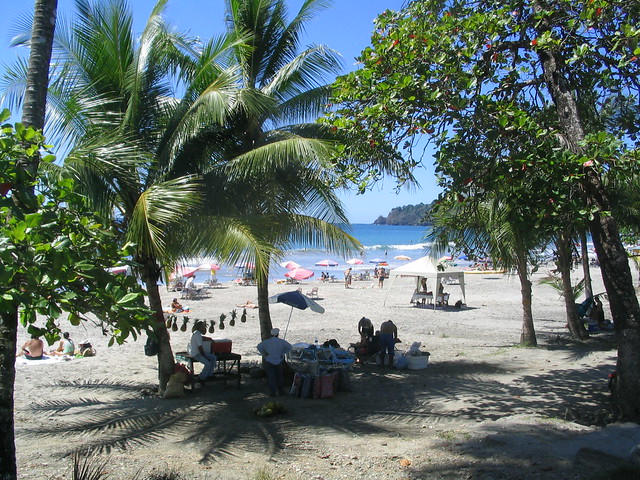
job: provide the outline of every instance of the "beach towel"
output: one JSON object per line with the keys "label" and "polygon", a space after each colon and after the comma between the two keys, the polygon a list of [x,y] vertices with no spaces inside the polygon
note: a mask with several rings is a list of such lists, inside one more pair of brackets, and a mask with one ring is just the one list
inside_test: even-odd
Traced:
{"label": "beach towel", "polygon": [[44,355],[42,359],[36,360],[30,360],[24,357],[16,357],[16,365],[35,365],[54,364],[69,361],[74,359],[76,357],[67,355],[59,356],[50,356]]}

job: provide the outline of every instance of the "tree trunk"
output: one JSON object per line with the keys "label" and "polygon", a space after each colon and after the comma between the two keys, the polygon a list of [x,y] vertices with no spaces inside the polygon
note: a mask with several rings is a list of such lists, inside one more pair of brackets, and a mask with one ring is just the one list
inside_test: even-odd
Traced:
{"label": "tree trunk", "polygon": [[49,66],[51,58],[57,11],[57,0],[36,0],[35,3],[30,45],[30,52],[22,119],[23,124],[40,130],[44,129],[46,103],[48,84]]}
{"label": "tree trunk", "polygon": [[556,240],[556,244],[558,255],[558,268],[561,275],[566,312],[569,329],[573,337],[580,340],[588,339],[588,334],[585,330],[579,318],[575,303],[575,298],[572,286],[571,275],[571,266],[572,260],[571,243],[572,239],[568,236],[560,235]]}
{"label": "tree trunk", "polygon": [[4,313],[0,317],[0,430],[4,433],[0,434],[0,480],[15,480],[17,476],[14,433],[14,388],[18,314],[16,307],[15,311]]}
{"label": "tree trunk", "polygon": [[[35,0],[28,72],[22,119],[23,124],[39,130],[44,129],[49,66],[51,56],[57,9],[57,0]],[[0,430],[0,438],[0,480],[17,480],[17,468],[15,451],[14,404],[15,360],[17,345],[18,305],[10,311],[4,312],[0,317]],[[39,161],[39,153],[35,155],[18,159],[16,181],[13,191],[14,202],[19,205],[28,206],[26,198],[33,194],[32,181],[36,174]]]}
{"label": "tree trunk", "polygon": [[260,330],[262,340],[267,339],[271,337],[272,321],[270,315],[269,303],[268,280],[269,271],[267,267],[264,271],[261,269],[256,269],[257,295]]}
{"label": "tree trunk", "polygon": [[587,235],[585,231],[582,231],[580,235],[581,243],[581,251],[583,272],[585,293],[586,298],[593,297],[593,291],[591,278],[590,273],[590,260],[588,255],[587,240]]}
{"label": "tree trunk", "polygon": [[149,302],[149,306],[154,313],[154,321],[151,322],[151,327],[156,341],[158,345],[158,365],[159,395],[163,394],[170,377],[174,372],[175,365],[173,352],[171,347],[169,331],[167,330],[158,285],[158,281],[160,277],[160,270],[155,259],[138,257],[136,261],[142,265],[142,279],[146,286]]}
{"label": "tree trunk", "polygon": [[529,279],[526,258],[524,252],[518,252],[517,265],[518,274],[521,286],[521,295],[523,311],[523,318],[522,331],[520,341],[521,346],[533,347],[537,346],[537,342],[533,319],[532,308],[532,285]]}
{"label": "tree trunk", "polygon": [[609,204],[600,179],[594,171],[587,175],[586,189],[591,205],[597,205],[600,213],[596,213],[590,225],[592,237],[600,265],[602,276],[609,302],[618,342],[617,376],[616,391],[613,392],[615,405],[621,420],[640,422],[640,308],[634,287],[628,257],[621,241],[615,219],[606,213],[609,209]]}
{"label": "tree trunk", "polygon": [[[590,230],[600,265],[603,280],[609,301],[618,341],[617,381],[613,399],[622,420],[640,422],[640,305],[636,297],[627,257],[615,220],[609,213],[611,209],[600,174],[592,167],[585,167],[585,176],[582,184],[588,206],[596,206],[598,210],[590,224]],[[539,54],[544,70],[544,79],[552,96],[557,112],[560,127],[570,151],[577,154],[583,153],[580,144],[584,139],[584,132],[577,104],[568,86],[562,70],[563,62],[559,54],[541,50]]]}

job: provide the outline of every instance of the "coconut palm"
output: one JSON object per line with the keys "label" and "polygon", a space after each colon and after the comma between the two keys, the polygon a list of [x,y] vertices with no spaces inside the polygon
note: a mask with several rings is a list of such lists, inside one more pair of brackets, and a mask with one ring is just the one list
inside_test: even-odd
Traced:
{"label": "coconut palm", "polygon": [[[65,169],[76,177],[97,208],[113,213],[125,240],[136,245],[134,259],[139,265],[138,273],[146,286],[150,305],[156,315],[150,326],[160,349],[158,355],[160,387],[162,391],[173,371],[173,358],[158,288],[163,268],[168,268],[182,255],[214,252],[234,260],[249,248],[256,251],[268,251],[268,246],[253,237],[251,232],[260,232],[260,221],[219,216],[213,221],[203,222],[201,214],[201,183],[197,174],[200,163],[210,161],[210,150],[207,146],[217,134],[215,126],[221,123],[236,101],[237,76],[233,69],[225,69],[220,62],[226,50],[236,41],[226,36],[213,40],[201,48],[188,37],[174,32],[163,22],[162,15],[167,0],[160,0],[153,9],[140,39],[136,42],[132,30],[132,16],[123,0],[115,0],[94,4],[86,0],[77,0],[78,15],[73,23],[59,33],[57,40],[57,75],[50,92],[52,131],[70,143],[72,148],[65,161]],[[184,94],[178,99],[171,83],[174,74],[182,83]],[[192,222],[186,220],[189,215],[195,215]]]}
{"label": "coconut palm", "polygon": [[516,270],[521,284],[523,315],[522,329],[520,343],[525,346],[537,346],[532,310],[532,286],[529,274],[536,268],[535,251],[539,251],[544,244],[545,235],[536,232],[530,221],[518,210],[517,206],[511,206],[498,198],[485,198],[479,202],[471,198],[461,203],[455,199],[451,202],[445,201],[436,207],[436,220],[428,238],[434,241],[434,249],[441,250],[448,249],[451,241],[465,251],[484,252],[491,256],[496,266]]}
{"label": "coconut palm", "polygon": [[[27,75],[28,88],[21,122],[26,126],[40,131],[44,128],[49,62],[51,56],[57,9],[57,0],[35,0],[32,29],[33,37],[39,40],[33,44],[30,54]],[[0,330],[2,337],[0,344],[0,368],[4,373],[0,377],[0,428],[4,433],[0,442],[0,477],[8,479],[17,479],[14,432],[14,416],[13,412],[16,344],[19,312],[17,306],[10,312],[4,312],[0,317]],[[17,166],[24,173],[17,176],[18,183],[13,187],[13,199],[28,206],[27,196],[33,194],[33,181],[40,157],[37,151],[32,155],[19,159]],[[17,281],[22,282],[21,278],[17,276]]]}
{"label": "coconut palm", "polygon": [[[227,141],[220,144],[219,155],[224,161],[223,168],[213,169],[205,177],[209,194],[207,204],[220,206],[225,204],[219,193],[224,191],[236,193],[225,196],[243,200],[226,206],[241,215],[269,219],[271,228],[263,238],[266,243],[278,246],[283,250],[295,243],[316,246],[342,254],[361,248],[358,242],[336,224],[348,225],[341,203],[330,186],[333,173],[328,159],[337,152],[326,128],[312,122],[322,115],[330,93],[329,84],[341,68],[339,56],[325,46],[313,46],[300,50],[300,36],[307,22],[329,2],[319,0],[306,0],[291,21],[287,19],[286,1],[281,0],[227,0],[227,29],[232,36],[248,34],[248,44],[235,44],[233,60],[241,74],[238,104],[226,125]],[[256,273],[260,322],[262,338],[267,338],[272,327],[268,304],[268,261]],[[258,262],[268,257],[257,255]]]}

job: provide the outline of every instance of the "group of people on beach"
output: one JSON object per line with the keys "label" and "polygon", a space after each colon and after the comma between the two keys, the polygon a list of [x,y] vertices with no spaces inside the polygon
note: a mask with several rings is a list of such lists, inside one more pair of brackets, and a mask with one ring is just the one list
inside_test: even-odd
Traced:
{"label": "group of people on beach", "polygon": [[355,345],[356,349],[356,353],[361,352],[366,356],[380,352],[381,358],[381,364],[384,366],[393,366],[395,353],[395,345],[401,342],[398,337],[398,331],[397,327],[391,319],[387,320],[382,323],[379,330],[374,332],[374,327],[372,321],[366,317],[362,317],[358,323],[358,331],[360,335],[360,342]]}
{"label": "group of people on beach", "polygon": [[[37,334],[33,334],[29,340],[22,345],[21,350],[18,355],[30,360],[42,360],[45,356],[45,347],[44,343]],[[64,332],[62,338],[59,342],[56,348],[52,349],[48,352],[48,355],[53,356],[65,356],[63,355],[74,356],[76,348],[74,342],[71,340],[69,332]]]}

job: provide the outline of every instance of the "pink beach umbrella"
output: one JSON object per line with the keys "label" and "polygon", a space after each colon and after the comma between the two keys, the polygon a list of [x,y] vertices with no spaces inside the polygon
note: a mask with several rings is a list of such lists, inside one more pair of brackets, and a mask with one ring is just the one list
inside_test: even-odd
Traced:
{"label": "pink beach umbrella", "polygon": [[115,274],[123,274],[127,272],[128,268],[128,266],[115,266],[117,267],[112,267],[107,269],[110,273]]}
{"label": "pink beach umbrella", "polygon": [[285,261],[280,264],[280,266],[289,270],[291,270],[296,269],[301,267],[300,265],[293,261]]}
{"label": "pink beach umbrella", "polygon": [[394,259],[399,260],[407,261],[412,259],[411,258],[411,257],[404,255],[398,255],[394,257]]}
{"label": "pink beach umbrella", "polygon": [[305,280],[314,276],[314,272],[301,267],[290,270],[283,275],[294,280]]}
{"label": "pink beach umbrella", "polygon": [[329,267],[337,266],[338,264],[338,262],[328,259],[326,259],[319,262],[315,263],[316,266]]}
{"label": "pink beach umbrella", "polygon": [[348,259],[346,263],[352,265],[360,265],[364,263],[364,261],[360,259],[356,258],[353,258],[349,260]]}
{"label": "pink beach umbrella", "polygon": [[197,271],[198,271],[198,267],[177,266],[172,273],[170,277],[170,278],[183,277],[187,278],[190,277],[194,276]]}

